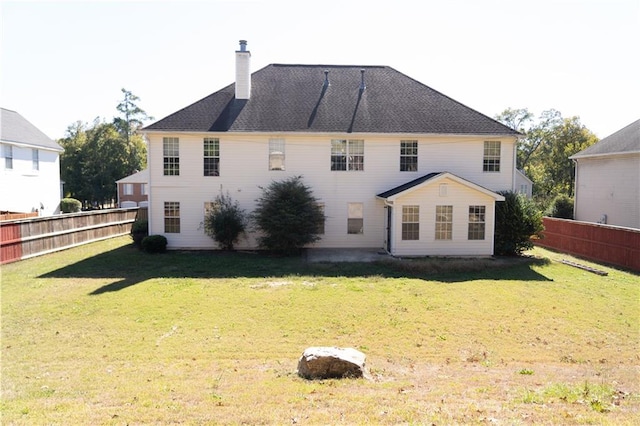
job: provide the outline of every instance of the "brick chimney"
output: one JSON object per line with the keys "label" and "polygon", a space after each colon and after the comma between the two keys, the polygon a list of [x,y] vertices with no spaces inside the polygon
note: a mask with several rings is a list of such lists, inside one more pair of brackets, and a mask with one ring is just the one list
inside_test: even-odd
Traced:
{"label": "brick chimney", "polygon": [[236,69],[235,92],[235,99],[250,99],[251,83],[250,60],[251,55],[247,48],[247,40],[240,40],[240,50],[236,51]]}

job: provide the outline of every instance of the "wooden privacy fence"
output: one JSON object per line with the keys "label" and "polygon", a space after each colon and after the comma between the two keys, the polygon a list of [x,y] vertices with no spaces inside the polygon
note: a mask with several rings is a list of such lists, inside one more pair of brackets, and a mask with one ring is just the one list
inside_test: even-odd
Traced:
{"label": "wooden privacy fence", "polygon": [[100,240],[128,234],[137,215],[138,208],[97,210],[87,212],[63,214],[51,216],[0,222],[0,264],[3,264],[53,252]]}
{"label": "wooden privacy fence", "polygon": [[545,227],[544,238],[534,241],[537,245],[592,260],[619,266],[636,271],[640,271],[640,229],[618,227],[609,225],[546,217],[542,219]]}

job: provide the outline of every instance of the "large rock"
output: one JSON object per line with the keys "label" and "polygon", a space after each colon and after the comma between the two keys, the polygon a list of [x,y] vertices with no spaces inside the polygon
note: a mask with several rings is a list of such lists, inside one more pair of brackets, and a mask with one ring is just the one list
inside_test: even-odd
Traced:
{"label": "large rock", "polygon": [[309,347],[303,353],[298,363],[298,375],[307,379],[322,379],[351,377],[358,378],[363,377],[365,372],[365,354],[352,348],[322,347]]}

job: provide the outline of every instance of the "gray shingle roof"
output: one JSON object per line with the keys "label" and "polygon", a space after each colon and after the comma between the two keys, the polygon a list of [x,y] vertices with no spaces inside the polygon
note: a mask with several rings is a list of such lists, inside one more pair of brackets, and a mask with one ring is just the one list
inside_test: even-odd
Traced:
{"label": "gray shingle roof", "polygon": [[387,191],[377,194],[377,197],[384,198],[388,198],[403,192],[431,179],[441,174],[441,172],[436,172],[434,173],[430,173],[426,175],[420,177],[404,184],[398,186]]}
{"label": "gray shingle roof", "polygon": [[57,151],[63,151],[63,149],[58,143],[51,139],[42,132],[18,113],[4,108],[0,108],[0,141],[45,148]]}
{"label": "gray shingle roof", "polygon": [[[492,119],[387,66],[292,65],[271,64],[252,74],[250,100],[235,100],[235,84],[230,85],[146,127],[146,130],[168,131],[291,132],[335,132],[469,134],[515,135],[519,133]],[[365,70],[364,75],[365,89],[361,90],[361,70]],[[324,86],[326,69],[330,86]]]}
{"label": "gray shingle roof", "polygon": [[640,119],[639,119],[603,139],[591,146],[577,153],[569,158],[577,158],[593,156],[605,155],[635,152],[640,152]]}

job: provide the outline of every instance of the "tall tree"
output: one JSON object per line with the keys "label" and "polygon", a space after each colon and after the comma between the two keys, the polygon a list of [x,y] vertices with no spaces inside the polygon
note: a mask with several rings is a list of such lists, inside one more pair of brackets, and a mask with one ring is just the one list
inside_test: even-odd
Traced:
{"label": "tall tree", "polygon": [[153,117],[148,116],[146,112],[136,104],[141,99],[123,87],[121,90],[124,96],[123,100],[118,104],[116,108],[123,116],[114,118],[114,123],[121,132],[124,134],[128,143],[132,135],[138,131],[146,120],[153,120]]}

